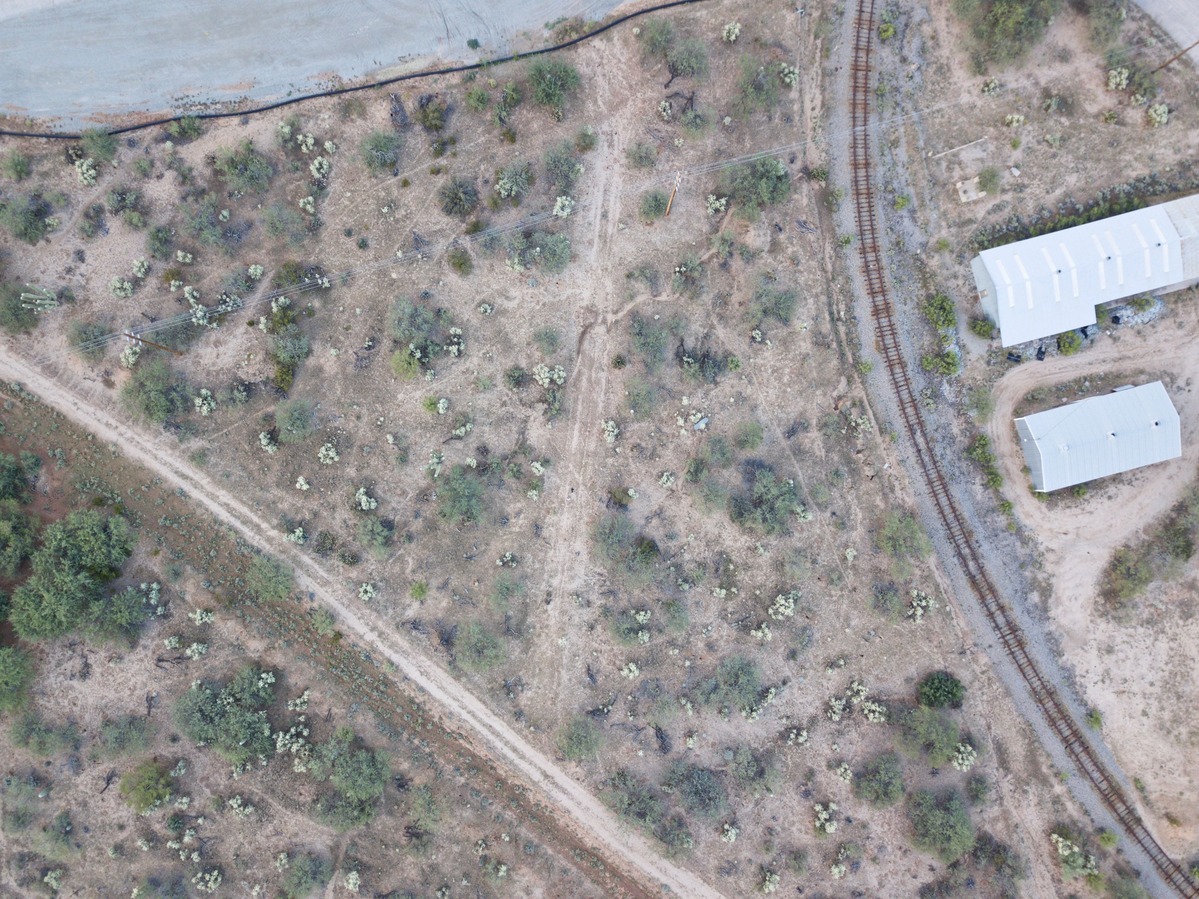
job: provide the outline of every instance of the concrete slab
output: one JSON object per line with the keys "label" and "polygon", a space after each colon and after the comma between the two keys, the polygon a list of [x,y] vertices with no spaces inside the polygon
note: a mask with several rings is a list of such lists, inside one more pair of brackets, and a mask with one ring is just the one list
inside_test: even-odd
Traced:
{"label": "concrete slab", "polygon": [[[1181,48],[1189,46],[1199,39],[1199,3],[1194,0],[1137,0],[1137,4],[1162,27]],[[1199,45],[1188,52],[1187,57],[1192,64],[1199,69]]]}
{"label": "concrete slab", "polygon": [[[197,103],[240,99],[271,100],[316,90],[335,74],[349,80],[404,66],[414,68],[431,59],[466,60],[504,55],[519,33],[571,15],[599,19],[618,4],[615,0],[228,0],[3,0],[0,4],[0,112],[55,120],[58,127],[73,128],[134,112],[180,111]],[[466,46],[471,37],[482,43],[477,53]]]}

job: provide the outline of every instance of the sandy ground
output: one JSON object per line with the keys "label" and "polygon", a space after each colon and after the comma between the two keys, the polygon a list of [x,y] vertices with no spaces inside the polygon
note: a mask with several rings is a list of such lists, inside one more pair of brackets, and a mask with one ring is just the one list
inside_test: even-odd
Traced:
{"label": "sandy ground", "polygon": [[[1144,617],[1129,623],[1115,623],[1096,611],[1099,578],[1114,549],[1133,541],[1173,505],[1192,482],[1199,462],[1199,396],[1192,387],[1199,374],[1199,357],[1193,344],[1199,333],[1199,313],[1190,294],[1166,298],[1171,312],[1164,320],[1103,341],[1081,356],[1020,365],[1002,378],[995,387],[996,410],[989,426],[1017,517],[1040,541],[1044,565],[1054,584],[1048,607],[1067,662],[1073,669],[1088,701],[1104,715],[1104,736],[1127,772],[1145,782],[1152,814],[1173,816],[1180,824],[1157,829],[1168,850],[1193,850],[1199,819],[1193,800],[1197,783],[1195,767],[1177,764],[1180,758],[1194,757],[1195,729],[1175,720],[1174,709],[1191,707],[1199,694],[1194,672],[1199,662],[1199,628],[1194,620],[1170,621],[1168,640],[1162,640],[1162,622]],[[1033,387],[1048,386],[1104,372],[1144,370],[1143,382],[1162,376],[1182,420],[1182,458],[1108,479],[1093,487],[1085,501],[1071,505],[1045,503],[1032,496],[1012,421],[1012,409]],[[1158,600],[1166,617],[1180,613],[1183,597],[1161,588]]]}
{"label": "sandy ground", "polygon": [[295,551],[282,537],[273,537],[274,530],[234,497],[178,458],[164,436],[152,437],[121,424],[81,397],[79,387],[71,391],[6,350],[0,350],[0,370],[4,377],[19,381],[43,400],[102,439],[121,447],[127,456],[192,495],[215,517],[232,528],[251,544],[293,563],[298,588],[312,593],[337,615],[343,629],[395,665],[402,679],[420,690],[447,715],[447,726],[467,731],[477,740],[480,749],[542,791],[545,798],[556,807],[573,826],[637,872],[637,876],[656,890],[666,889],[687,897],[716,897],[720,895],[697,876],[677,866],[654,851],[642,835],[619,823],[609,810],[548,757],[534,748],[439,666],[428,659],[364,609],[352,609],[340,600],[335,580],[312,559]]}
{"label": "sandy ground", "polygon": [[[271,100],[316,90],[334,78],[352,80],[419,66],[420,59],[467,60],[505,54],[524,30],[540,31],[546,23],[567,17],[599,18],[617,5],[613,0],[449,0],[389,2],[382,0],[337,0],[333,4],[301,0],[203,0],[164,4],[148,0],[18,0],[0,4],[0,83],[5,91],[0,111],[54,121],[56,127],[72,128],[132,113],[194,108],[198,105],[244,99]],[[472,37],[482,44],[477,52],[466,47]]]}

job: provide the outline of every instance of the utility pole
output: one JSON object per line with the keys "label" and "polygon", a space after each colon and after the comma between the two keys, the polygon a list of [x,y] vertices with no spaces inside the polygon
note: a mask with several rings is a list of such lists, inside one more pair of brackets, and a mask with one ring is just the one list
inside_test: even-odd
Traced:
{"label": "utility pole", "polygon": [[1164,63],[1152,71],[1151,74],[1155,74],[1169,65],[1191,50],[1199,45],[1199,38],[1186,48],[1180,51]]}
{"label": "utility pole", "polygon": [[669,217],[674,198],[681,184],[682,175],[681,171],[676,173],[674,185],[666,207],[665,216]]}
{"label": "utility pole", "polygon": [[167,352],[177,356],[183,356],[182,352],[173,349],[157,343],[148,340],[128,332],[122,332],[125,337],[138,342]]}

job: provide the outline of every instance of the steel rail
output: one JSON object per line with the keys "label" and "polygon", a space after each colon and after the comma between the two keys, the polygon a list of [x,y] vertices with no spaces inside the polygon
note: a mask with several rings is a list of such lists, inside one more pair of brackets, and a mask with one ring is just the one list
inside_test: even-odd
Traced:
{"label": "steel rail", "polygon": [[1081,773],[1088,779],[1128,836],[1140,846],[1165,882],[1184,898],[1199,899],[1199,885],[1159,845],[1116,778],[1099,757],[1054,688],[1042,674],[1027,647],[1018,621],[995,587],[980,557],[974,536],[948,486],[932,444],[901,347],[885,272],[873,178],[869,127],[875,0],[859,0],[851,67],[851,111],[850,166],[854,210],[863,278],[876,333],[876,349],[885,363],[905,429],[935,509],[959,565],[1008,656],[1012,660],[1056,737]]}

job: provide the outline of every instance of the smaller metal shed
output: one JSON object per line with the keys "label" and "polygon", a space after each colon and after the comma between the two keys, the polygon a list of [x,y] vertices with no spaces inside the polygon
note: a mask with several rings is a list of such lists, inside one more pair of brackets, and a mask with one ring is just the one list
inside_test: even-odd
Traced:
{"label": "smaller metal shed", "polygon": [[1086,399],[1015,420],[1019,440],[1030,470],[1035,491],[1049,492],[1181,456],[1180,420],[1163,384],[1159,381],[1139,386],[1120,388],[1110,393]]}

